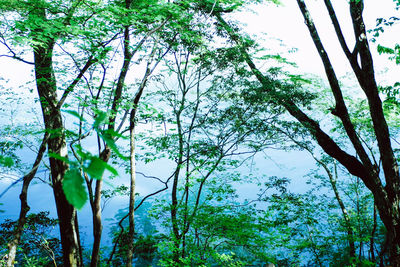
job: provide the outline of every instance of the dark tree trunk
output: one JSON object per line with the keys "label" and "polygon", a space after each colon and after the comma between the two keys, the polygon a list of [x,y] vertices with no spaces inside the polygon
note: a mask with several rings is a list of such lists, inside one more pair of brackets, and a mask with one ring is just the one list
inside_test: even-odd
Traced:
{"label": "dark tree trunk", "polygon": [[[59,155],[62,157],[68,157],[63,123],[61,111],[57,104],[57,97],[56,82],[53,70],[52,56],[54,45],[54,40],[43,41],[40,45],[34,47],[34,53],[35,75],[38,93],[40,100],[44,121],[46,131],[50,134],[48,142],[48,151]],[[53,189],[60,228],[61,241],[63,252],[64,266],[81,266],[81,260],[79,250],[79,237],[75,222],[77,216],[75,208],[67,201],[62,188],[62,181],[68,168],[68,164],[62,160],[50,157],[50,162],[51,176]]]}
{"label": "dark tree trunk", "polygon": [[[394,155],[390,140],[390,135],[384,114],[375,77],[373,62],[368,43],[365,26],[362,14],[364,6],[363,0],[350,0],[350,13],[352,19],[356,44],[353,51],[350,51],[344,38],[338,21],[330,0],[325,0],[325,4],[329,13],[338,38],[344,52],[347,57],[361,88],[364,92],[368,101],[370,114],[372,121],[383,167],[383,171],[386,183],[384,189],[378,175],[379,171],[376,166],[373,166],[363,148],[354,142],[351,135],[348,131],[344,119],[339,115],[359,157],[366,172],[366,177],[359,176],[373,193],[380,216],[388,232],[388,237],[390,241],[390,260],[393,266],[400,266],[400,216],[399,212],[400,184],[400,179],[398,165]],[[303,0],[298,0],[299,7],[305,19],[305,22],[322,60],[334,94],[337,89],[332,85],[332,81],[336,80],[333,69],[330,63],[326,52],[323,47],[310,15]],[[337,109],[341,101],[336,100],[336,107]],[[367,185],[372,181],[371,187]]]}

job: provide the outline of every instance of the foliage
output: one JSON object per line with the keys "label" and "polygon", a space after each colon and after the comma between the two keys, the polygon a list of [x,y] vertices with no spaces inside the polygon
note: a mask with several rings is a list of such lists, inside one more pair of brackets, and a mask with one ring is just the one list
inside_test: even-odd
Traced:
{"label": "foliage", "polygon": [[[153,223],[149,218],[147,214],[150,208],[151,203],[145,203],[137,213],[136,212],[135,221],[137,226],[134,242],[134,256],[133,260],[136,265],[150,265],[159,259],[159,253],[157,249],[158,245],[164,237],[162,234],[158,233]],[[120,227],[117,225],[112,227],[110,232],[113,242],[117,242],[116,252],[112,260],[112,265],[118,265],[125,264],[128,246],[127,244],[129,237],[127,231],[125,231],[121,234]],[[123,210],[120,210],[115,217],[119,220],[122,215],[127,211]],[[121,224],[126,228],[126,221]]]}
{"label": "foliage", "polygon": [[[295,65],[281,56],[267,53],[234,22],[221,19],[260,1],[240,0],[165,1],[161,0],[113,1],[50,1],[44,0],[0,1],[0,42],[5,49],[3,56],[34,65],[28,53],[46,50],[50,64],[43,70],[35,68],[36,73],[47,70],[47,77],[36,79],[36,86],[47,84],[55,101],[38,96],[34,105],[43,107],[43,118],[53,117],[51,111],[59,111],[59,125],[55,128],[48,127],[49,121],[39,126],[51,137],[47,143],[50,168],[45,160],[39,165],[52,170],[51,178],[60,176],[61,188],[51,179],[56,197],[64,193],[67,201],[79,210],[89,201],[93,212],[94,235],[100,243],[102,209],[115,196],[136,198],[134,183],[129,187],[123,184],[124,170],[134,178],[130,164],[136,159],[142,164],[167,162],[162,178],[151,176],[166,187],[139,199],[136,205],[134,235],[127,231],[127,207],[122,207],[112,228],[112,265],[129,265],[128,258],[132,253],[134,265],[187,266],[249,266],[272,262],[280,266],[372,266],[380,260],[381,265],[388,263],[388,242],[384,239],[387,233],[377,210],[377,202],[359,179],[340,167],[337,171],[334,159],[319,155],[316,142],[335,148],[356,162],[361,158],[352,155],[355,139],[360,139],[358,149],[365,150],[364,163],[370,161],[372,172],[381,184],[381,160],[376,138],[375,122],[371,116],[369,98],[354,96],[354,85],[336,80],[340,93],[334,93],[318,78],[290,73],[287,69]],[[308,192],[295,192],[290,184],[290,179],[252,173],[246,165],[253,156],[269,149],[312,151],[319,165],[336,172],[338,179],[333,182],[318,169],[310,173]],[[58,220],[48,218],[48,212],[28,215],[17,257],[18,263],[27,266],[48,266],[61,263],[60,241],[51,235],[51,228],[57,226]],[[0,168],[7,171],[21,169],[23,159],[17,154],[27,148],[34,134],[27,130],[25,138],[20,138],[22,131],[6,126],[0,131]],[[383,111],[388,123],[392,141],[399,135],[400,83],[379,87],[379,93],[384,96]],[[5,253],[16,222],[5,220],[0,226],[1,254]],[[378,41],[381,34],[399,21],[398,17],[378,19],[373,41]],[[400,45],[387,46],[378,44],[378,53],[387,55],[399,65],[400,59]],[[51,151],[50,146],[60,135],[66,151]],[[338,101],[342,98],[348,118],[338,112]],[[345,217],[336,192],[342,197],[349,221]],[[136,146],[128,147],[128,133],[132,133]],[[115,179],[102,188],[102,182],[108,175]],[[357,256],[350,256],[351,240],[355,245]],[[21,96],[7,92],[3,101]],[[357,40],[352,56],[359,54],[360,44]],[[246,198],[243,184],[250,188],[250,196]],[[108,259],[104,253],[99,256],[104,265]],[[363,1],[350,1],[351,6],[360,5]],[[298,122],[293,121],[292,114],[297,114]],[[332,193],[333,184],[337,185],[337,190]],[[32,83],[26,86],[33,92]],[[103,200],[103,207],[95,206]],[[128,155],[128,149],[137,149]]]}
{"label": "foliage", "polygon": [[[370,195],[357,179],[344,182],[340,184],[340,192],[345,200],[347,210],[351,217],[351,224],[355,237],[356,249],[359,253],[356,258],[350,259],[347,252],[349,248],[346,224],[339,209],[337,201],[330,190],[330,185],[326,177],[316,173],[310,177],[311,189],[303,194],[289,192],[286,181],[281,179],[276,180],[281,185],[278,193],[263,198],[268,204],[268,208],[271,212],[265,218],[265,222],[273,228],[276,234],[271,240],[270,246],[272,246],[277,262],[290,262],[297,258],[297,264],[303,265],[316,264],[323,266],[352,266],[352,264],[367,266],[371,265],[370,243],[372,238],[377,246],[383,245],[385,237],[385,232],[374,232],[373,211],[373,202]],[[376,258],[381,250],[373,251]],[[379,225],[378,229],[382,228],[382,222],[378,221]],[[272,186],[266,183],[267,188]],[[353,195],[357,198],[352,199]]]}
{"label": "foliage", "polygon": [[[16,259],[19,264],[23,266],[54,266],[54,263],[60,265],[62,261],[61,247],[60,240],[55,236],[54,230],[58,223],[58,220],[49,218],[49,212],[41,212],[36,214],[32,213],[27,216],[26,226],[21,240],[20,249],[18,250]],[[0,240],[1,254],[3,255],[7,247],[7,243],[12,236],[12,230],[17,222],[7,219],[2,223],[0,225]]]}

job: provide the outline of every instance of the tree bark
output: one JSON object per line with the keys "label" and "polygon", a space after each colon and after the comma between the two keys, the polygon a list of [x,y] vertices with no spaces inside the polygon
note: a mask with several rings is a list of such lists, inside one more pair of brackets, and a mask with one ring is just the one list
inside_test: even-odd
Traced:
{"label": "tree bark", "polygon": [[[53,69],[52,55],[55,41],[50,39],[37,46],[33,47],[34,51],[35,74],[37,89],[40,100],[44,121],[45,129],[49,134],[48,147],[48,151],[59,155],[66,158],[68,156],[65,138],[65,134],[61,111],[57,106],[57,89]],[[62,181],[69,166],[65,161],[51,157],[49,157],[53,190],[60,227],[60,232],[64,263],[65,266],[81,266],[82,262],[80,257],[79,248],[79,237],[75,222],[77,214],[75,208],[67,201],[62,188]]]}
{"label": "tree bark", "polygon": [[[43,29],[39,28],[31,28],[33,38],[36,44],[32,45],[34,56],[34,61],[35,79],[43,116],[46,133],[50,134],[47,143],[48,151],[66,159],[68,156],[65,137],[65,133],[61,111],[61,107],[58,105],[56,80],[53,69],[53,63],[52,59],[56,36],[49,36],[43,33]],[[76,210],[66,199],[62,186],[62,182],[65,174],[69,167],[66,161],[57,158],[49,157],[50,162],[51,178],[53,190],[59,222],[61,242],[62,245],[64,266],[82,266],[82,260],[80,254],[80,246],[79,235],[76,222]],[[46,22],[46,12],[44,8],[38,8],[31,11],[30,15],[35,20]]]}
{"label": "tree bark", "polygon": [[184,151],[183,142],[183,136],[181,123],[180,116],[184,107],[181,106],[176,115],[177,121],[178,139],[179,137],[178,146],[178,152],[177,167],[175,171],[172,188],[171,197],[172,201],[170,215],[171,213],[172,231],[173,229],[174,241],[173,260],[175,263],[179,263],[179,258],[181,254],[180,251],[180,243],[181,235],[179,229],[177,214],[178,210],[178,197],[177,197],[179,177],[180,174],[181,164],[183,164],[183,155]]}
{"label": "tree bark", "polygon": [[[130,50],[129,26],[125,26],[124,33],[124,56],[123,65],[120,72],[117,83],[111,108],[111,114],[108,127],[109,130],[114,131],[115,129],[115,122],[116,118],[119,108],[122,95],[122,92],[126,76],[128,72],[130,63],[133,55]],[[94,236],[94,242],[92,248],[92,252],[91,267],[95,267],[99,264],[100,256],[99,254],[100,250],[100,244],[102,232],[101,210],[100,206],[101,194],[102,180],[100,179],[96,181],[95,192],[95,204],[92,209],[93,216]],[[101,154],[100,157],[104,162],[108,162],[111,155],[110,148],[106,145]],[[126,0],[126,8],[130,8],[130,0]]]}
{"label": "tree bark", "polygon": [[90,267],[94,267],[98,266],[100,249],[100,245],[102,233],[102,222],[101,205],[100,207],[101,201],[101,196],[102,180],[98,179],[100,180],[96,180],[95,189],[94,199],[92,209],[93,232],[94,242],[93,240],[92,251],[91,262]]}
{"label": "tree bark", "polygon": [[128,235],[129,239],[128,248],[127,265],[128,267],[132,266],[134,250],[135,225],[135,221],[134,217],[135,213],[135,195],[136,173],[135,148],[135,130],[134,132],[135,124],[135,113],[136,107],[134,107],[131,112],[130,119],[130,181],[129,204],[129,230]]}

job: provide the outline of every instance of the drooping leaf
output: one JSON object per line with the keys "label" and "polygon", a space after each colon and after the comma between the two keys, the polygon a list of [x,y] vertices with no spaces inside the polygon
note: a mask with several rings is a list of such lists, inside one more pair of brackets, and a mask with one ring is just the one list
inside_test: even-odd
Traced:
{"label": "drooping leaf", "polygon": [[124,160],[128,160],[128,158],[121,153],[118,148],[116,144],[115,143],[114,139],[110,137],[109,133],[106,131],[100,132],[102,131],[98,131],[99,134],[102,139],[110,148],[118,157]]}
{"label": "drooping leaf", "polygon": [[59,154],[53,152],[49,152],[48,154],[50,158],[53,158],[64,161],[64,162],[69,163],[69,161],[67,157],[64,157]]}
{"label": "drooping leaf", "polygon": [[118,176],[118,171],[110,165],[106,163],[105,165],[105,169],[106,169],[111,173],[116,176]]}
{"label": "drooping leaf", "polygon": [[75,168],[71,169],[69,169],[66,173],[63,180],[62,185],[64,193],[68,202],[76,208],[81,209],[84,205],[88,199],[86,190],[83,184],[84,180],[80,173],[79,169]]}
{"label": "drooping leaf", "polygon": [[105,170],[106,166],[106,163],[98,157],[92,157],[89,165],[86,169],[85,167],[85,171],[91,178],[96,179],[101,179]]}
{"label": "drooping leaf", "polygon": [[96,110],[96,115],[97,115],[95,119],[95,122],[93,124],[93,128],[95,129],[99,129],[100,126],[106,121],[107,117],[107,113],[99,110],[97,112]]}
{"label": "drooping leaf", "polygon": [[86,121],[85,118],[82,117],[77,111],[73,110],[63,110],[63,112],[65,112],[77,118],[81,121]]}

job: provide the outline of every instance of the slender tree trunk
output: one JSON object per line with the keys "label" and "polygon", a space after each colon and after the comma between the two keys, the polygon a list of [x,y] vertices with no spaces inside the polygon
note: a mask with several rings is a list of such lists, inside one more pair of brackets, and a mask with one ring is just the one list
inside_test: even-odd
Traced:
{"label": "slender tree trunk", "polygon": [[100,207],[101,201],[101,196],[102,180],[98,179],[100,180],[96,180],[95,191],[94,199],[92,209],[93,232],[94,242],[93,240],[92,253],[91,262],[90,266],[93,267],[99,266],[98,265],[100,259],[99,255],[100,251],[100,245],[102,233],[102,226],[101,205]]}
{"label": "slender tree trunk", "polygon": [[344,220],[347,233],[347,239],[349,243],[349,257],[355,259],[356,253],[355,249],[354,234],[349,215],[342,199],[339,193],[336,182],[338,178],[337,163],[335,162],[333,163],[334,167],[334,174],[330,169],[327,164],[316,157],[311,149],[305,145],[299,142],[285,132],[281,131],[283,133],[291,139],[295,143],[300,147],[304,149],[309,152],[316,162],[321,165],[327,174],[329,179],[330,184],[335,196],[335,198],[338,203],[342,213],[342,216]]}
{"label": "slender tree trunk", "polygon": [[27,200],[28,190],[30,183],[34,177],[36,173],[42,159],[45,151],[46,151],[46,147],[49,134],[45,133],[34,163],[32,168],[30,172],[23,177],[23,184],[19,198],[21,202],[20,213],[19,218],[15,227],[13,231],[13,236],[12,240],[8,244],[8,249],[9,249],[7,261],[7,267],[14,266],[15,261],[16,253],[26,221],[26,216],[30,208]]}
{"label": "slender tree trunk", "polygon": [[[127,260],[126,262],[127,266],[132,266],[133,254],[134,229],[135,229],[134,219],[135,203],[135,182],[136,178],[135,161],[135,153],[134,134],[135,120],[137,107],[149,77],[161,59],[160,57],[153,68],[150,68],[150,62],[151,62],[156,50],[154,46],[151,56],[151,59],[148,63],[145,75],[139,88],[134,97],[130,117],[130,146],[131,150],[130,158],[131,178],[129,204],[129,211],[127,216],[129,216],[129,239],[127,256]],[[118,78],[111,109],[112,113],[109,124],[108,129],[114,131],[116,127],[115,126],[116,115],[119,109],[123,88],[130,64],[134,54],[148,37],[149,36],[144,37],[134,52],[130,50],[130,33],[129,26],[125,26],[124,31],[124,58],[122,67]],[[107,145],[99,157],[107,163],[112,153]],[[131,5],[131,0],[125,0],[125,6],[128,10]],[[97,264],[99,258],[99,254],[98,256],[100,241],[97,245],[96,264]],[[164,23],[150,32],[152,33],[161,28],[164,24]],[[115,250],[115,245],[113,250],[108,261],[110,262]],[[100,197],[102,192],[97,190],[97,183],[96,185],[96,192],[98,191]],[[99,222],[101,225],[101,216],[97,216]],[[99,181],[99,185],[101,185],[101,181]],[[99,215],[100,213],[100,206],[99,208]],[[93,256],[92,261],[95,259]]]}
{"label": "slender tree trunk", "polygon": [[130,182],[129,205],[129,224],[128,241],[129,239],[128,248],[127,265],[128,267],[132,266],[134,248],[133,243],[134,245],[135,225],[134,215],[135,205],[135,191],[136,173],[135,150],[135,135],[134,128],[135,120],[134,122],[135,116],[135,112],[136,108],[135,106],[131,112],[130,121]]}
{"label": "slender tree trunk", "polygon": [[[94,239],[92,247],[92,253],[90,265],[91,267],[95,267],[99,265],[100,259],[100,247],[103,227],[102,226],[101,202],[102,192],[101,194],[102,184],[102,179],[96,180],[94,196],[93,201],[91,201],[92,214],[93,230],[93,237]],[[111,150],[107,145],[100,154],[99,158],[105,162],[109,162],[108,161],[111,155]],[[90,187],[92,183],[88,183],[88,187]]]}
{"label": "slender tree trunk", "polygon": [[[32,45],[34,56],[35,79],[43,116],[46,132],[49,133],[49,139],[47,143],[48,151],[62,157],[67,158],[68,154],[65,137],[65,133],[61,111],[61,107],[58,105],[56,80],[54,75],[52,58],[56,37],[52,37],[43,34],[43,29],[34,27],[31,30],[33,38],[36,42]],[[62,182],[65,174],[69,167],[66,162],[57,158],[49,157],[53,191],[55,199],[60,229],[60,234],[63,253],[64,266],[82,266],[82,261],[80,254],[80,246],[79,235],[76,222],[76,210],[66,199],[62,186]],[[46,22],[46,12],[44,8],[38,8],[31,11],[29,15],[35,20]]]}
{"label": "slender tree trunk", "polygon": [[180,263],[179,259],[181,255],[180,250],[181,236],[179,228],[177,215],[178,207],[178,198],[177,200],[178,185],[181,166],[183,163],[184,143],[183,139],[183,135],[181,123],[181,119],[180,117],[183,110],[183,102],[181,102],[179,109],[176,114],[177,125],[178,135],[179,140],[178,143],[178,154],[177,165],[174,176],[172,188],[171,197],[172,201],[170,215],[171,213],[171,220],[172,224],[174,248],[173,253],[173,261],[176,263]]}
{"label": "slender tree trunk", "polygon": [[374,248],[374,237],[376,232],[377,226],[377,211],[375,203],[374,202],[373,215],[373,226],[371,231],[370,244],[370,261],[374,262],[375,264],[376,260]]}
{"label": "slender tree trunk", "polygon": [[[114,132],[115,128],[115,121],[117,113],[119,109],[120,102],[125,79],[129,69],[129,65],[131,61],[133,55],[130,50],[129,26],[125,26],[124,33],[124,59],[123,63],[114,93],[114,96],[111,109],[112,115],[111,113],[108,129]],[[100,244],[102,231],[101,210],[100,204],[101,198],[101,194],[102,180],[96,181],[95,194],[95,204],[93,209],[92,207],[94,231],[93,233],[95,238],[93,244],[91,266],[93,267],[98,265],[99,261]],[[111,154],[110,148],[106,146],[101,153],[100,157],[104,162],[108,162]],[[125,0],[126,8],[130,8],[131,1],[129,0]]]}
{"label": "slender tree trunk", "polygon": [[349,244],[349,255],[351,259],[355,259],[355,253],[356,253],[355,249],[354,234],[351,223],[350,218],[348,214],[344,204],[340,196],[339,192],[337,188],[336,183],[338,177],[337,170],[337,166],[335,162],[334,165],[334,170],[335,178],[326,166],[325,170],[327,171],[331,186],[333,191],[334,191],[335,197],[340,207],[342,214],[343,218],[345,222],[347,233],[347,237]]}
{"label": "slender tree trunk", "polygon": [[[349,3],[354,32],[355,44],[353,51],[350,51],[342,33],[341,28],[330,0],[325,0],[325,3],[335,29],[338,39],[358,81],[367,98],[371,117],[380,154],[386,184],[384,190],[384,194],[381,194],[381,186],[368,187],[374,195],[380,216],[388,232],[388,236],[390,243],[390,261],[393,266],[400,266],[400,213],[399,209],[400,197],[400,178],[398,165],[392,149],[389,130],[384,114],[375,75],[372,56],[369,47],[365,25],[363,18],[364,0],[351,0]],[[319,38],[315,30],[312,30],[313,26],[312,20],[303,0],[298,0],[299,6],[302,12],[311,35],[321,57],[323,59],[318,46]],[[363,158],[362,149],[355,147],[357,153],[360,157],[367,172],[370,177],[377,176],[379,172],[375,166],[370,166]],[[365,182],[365,177],[358,176]],[[325,69],[327,67],[326,61],[324,62]]]}
{"label": "slender tree trunk", "polygon": [[323,266],[321,261],[320,257],[316,248],[316,244],[315,244],[311,230],[310,230],[308,225],[306,225],[307,231],[309,237],[310,243],[311,241],[311,246],[313,253],[315,256],[315,258],[318,264],[318,266],[322,267]]}
{"label": "slender tree trunk", "polygon": [[[185,181],[184,196],[185,194],[184,209],[183,227],[182,236],[182,248],[181,257],[185,259],[186,241],[186,235],[189,229],[187,229],[189,226],[188,217],[189,209],[188,204],[189,206],[189,198],[190,176],[190,161],[191,153],[190,149],[191,143],[191,138],[192,130],[194,122],[194,119],[192,119],[191,128],[190,126],[187,140],[186,155],[186,166]],[[196,107],[198,106],[197,104]]]}
{"label": "slender tree trunk", "polygon": [[183,227],[184,229],[182,233],[182,246],[181,257],[185,259],[186,247],[186,236],[187,232],[186,230],[188,223],[188,218],[189,192],[189,165],[190,144],[189,146],[190,139],[188,143],[187,153],[186,158],[187,156],[186,164],[185,187],[184,192],[185,196],[184,209],[184,214]]}

